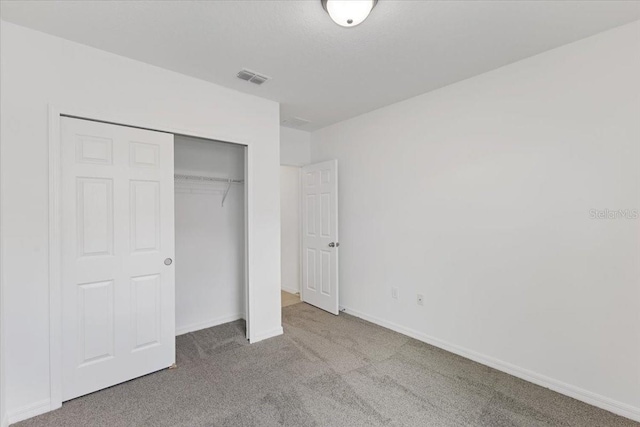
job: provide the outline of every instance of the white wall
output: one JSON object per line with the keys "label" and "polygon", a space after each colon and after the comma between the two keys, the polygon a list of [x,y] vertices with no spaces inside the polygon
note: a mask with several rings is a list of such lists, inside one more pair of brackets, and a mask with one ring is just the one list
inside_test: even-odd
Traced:
{"label": "white wall", "polygon": [[1,138],[2,279],[5,300],[4,315],[7,410],[13,420],[48,410],[50,405],[49,350],[48,225],[48,103],[116,118],[121,118],[128,123],[160,123],[171,128],[211,135],[220,140],[248,141],[253,145],[250,229],[255,243],[249,250],[249,278],[252,283],[250,327],[253,341],[281,333],[280,300],[279,107],[277,103],[226,89],[212,84],[14,25],[3,21],[0,32]]}
{"label": "white wall", "polygon": [[[2,264],[2,246],[0,243],[0,427],[5,427],[8,423],[6,416],[6,397],[4,361],[5,361],[4,330],[4,323],[3,319],[4,315],[3,296],[3,290],[4,286],[2,280],[2,273],[3,269]],[[2,211],[0,208],[0,225],[2,224]],[[2,242],[2,228],[0,227],[0,242]],[[0,169],[0,188],[2,188],[1,173]]]}
{"label": "white wall", "polygon": [[303,166],[309,164],[310,158],[310,147],[311,133],[304,131],[290,128],[282,126],[280,129],[280,161],[281,165],[296,166]]}
{"label": "white wall", "polygon": [[[244,185],[232,184],[223,207],[221,203],[228,184],[211,182],[207,183],[177,180],[175,184],[176,298],[176,334],[181,334],[243,318],[245,309],[244,290],[245,267],[244,204]],[[244,146],[177,136],[175,140],[175,173],[244,180]]]}
{"label": "white wall", "polygon": [[[590,220],[590,209],[640,209],[640,22],[636,22],[312,133],[312,161],[338,158],[340,170],[340,302],[351,312],[625,415],[640,419],[640,219]],[[400,299],[391,299],[391,287],[399,287]],[[424,306],[416,305],[416,294],[425,294]]]}
{"label": "white wall", "polygon": [[[8,421],[6,415],[6,409],[5,374],[3,365],[4,365],[4,347],[2,344],[4,338],[0,335],[0,427],[4,427],[8,425]],[[0,334],[4,335],[1,331],[2,327],[0,325]]]}
{"label": "white wall", "polygon": [[[3,342],[4,342],[4,337],[2,315],[3,311],[2,304],[2,288],[0,282],[0,427],[5,427],[8,423],[6,417],[6,403],[5,380],[4,363],[5,355],[4,357],[5,350]],[[0,272],[1,270],[1,264],[0,266]]]}
{"label": "white wall", "polygon": [[[8,423],[6,416],[6,403],[5,380],[5,376],[4,363],[5,359],[4,332],[4,299],[3,295],[4,291],[3,276],[2,272],[3,268],[2,263],[3,259],[2,252],[3,245],[1,245],[3,233],[1,225],[2,225],[2,210],[0,204],[0,427],[5,427]],[[0,152],[0,190],[2,187],[1,149]],[[1,138],[0,140],[0,148],[1,146]],[[1,193],[0,195],[0,203],[1,201]]]}
{"label": "white wall", "polygon": [[300,291],[300,180],[300,168],[293,166],[281,166],[280,178],[281,226],[281,271],[282,289],[291,293],[296,293]]}

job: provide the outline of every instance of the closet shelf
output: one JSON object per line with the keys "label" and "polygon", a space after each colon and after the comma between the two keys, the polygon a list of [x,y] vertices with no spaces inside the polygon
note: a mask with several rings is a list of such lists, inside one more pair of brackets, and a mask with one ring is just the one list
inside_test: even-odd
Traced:
{"label": "closet shelf", "polygon": [[216,182],[236,184],[243,184],[244,180],[233,179],[217,177],[203,176],[197,175],[175,174],[174,177],[175,180],[193,181],[198,182]]}
{"label": "closet shelf", "polygon": [[[243,184],[244,180],[206,176],[181,174],[174,174],[175,186],[175,192],[198,194],[223,194],[221,205],[223,208],[232,184]],[[214,190],[215,186],[210,186],[206,184],[221,183],[227,184],[225,191]]]}

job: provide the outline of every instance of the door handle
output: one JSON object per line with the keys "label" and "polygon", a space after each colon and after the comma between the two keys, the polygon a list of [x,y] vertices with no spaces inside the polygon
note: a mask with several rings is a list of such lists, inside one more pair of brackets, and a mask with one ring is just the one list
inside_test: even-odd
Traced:
{"label": "door handle", "polygon": [[337,242],[332,242],[327,245],[332,248],[335,247],[339,247],[340,244]]}
{"label": "door handle", "polygon": [[164,264],[167,266],[171,265],[173,261],[172,260],[171,258],[167,258],[164,260]]}

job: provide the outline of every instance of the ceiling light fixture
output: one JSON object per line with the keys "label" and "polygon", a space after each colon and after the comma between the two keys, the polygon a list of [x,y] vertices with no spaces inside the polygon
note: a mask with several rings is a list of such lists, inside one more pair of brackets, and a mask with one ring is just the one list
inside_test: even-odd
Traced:
{"label": "ceiling light fixture", "polygon": [[353,27],[358,25],[364,21],[369,15],[371,11],[376,5],[378,0],[321,0],[322,6],[336,24],[345,27]]}

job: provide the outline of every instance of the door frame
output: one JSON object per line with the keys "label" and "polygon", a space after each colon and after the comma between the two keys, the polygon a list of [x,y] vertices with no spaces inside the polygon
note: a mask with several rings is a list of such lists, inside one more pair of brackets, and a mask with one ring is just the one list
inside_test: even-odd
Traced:
{"label": "door frame", "polygon": [[298,177],[299,207],[298,206],[299,212],[298,222],[299,234],[299,284],[300,289],[299,293],[300,301],[305,303],[303,288],[304,290],[303,281],[303,269],[302,265],[303,259],[303,230],[303,221],[302,217],[303,213],[303,199],[302,195],[303,189],[303,176],[302,169],[304,165],[298,167],[299,170]]}
{"label": "door frame", "polygon": [[252,282],[249,266],[249,249],[255,240],[255,231],[252,223],[253,177],[253,140],[240,140],[232,135],[208,132],[192,129],[177,128],[160,121],[152,122],[131,118],[82,109],[56,105],[48,103],[48,175],[49,181],[48,196],[48,235],[49,327],[50,411],[62,407],[62,246],[61,161],[61,117],[68,117],[168,133],[236,144],[245,147],[245,294],[245,315],[247,339],[251,338],[250,329]]}

